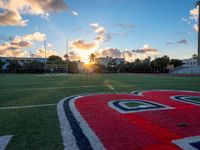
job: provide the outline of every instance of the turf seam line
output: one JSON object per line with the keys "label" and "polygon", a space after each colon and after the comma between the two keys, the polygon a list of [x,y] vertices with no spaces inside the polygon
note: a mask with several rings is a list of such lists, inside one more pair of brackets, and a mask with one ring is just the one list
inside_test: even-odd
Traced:
{"label": "turf seam line", "polygon": [[4,107],[0,107],[0,110],[4,110],[17,109],[31,108],[43,107],[54,106],[58,105],[56,104],[43,104],[39,105],[30,105],[18,106],[14,106]]}

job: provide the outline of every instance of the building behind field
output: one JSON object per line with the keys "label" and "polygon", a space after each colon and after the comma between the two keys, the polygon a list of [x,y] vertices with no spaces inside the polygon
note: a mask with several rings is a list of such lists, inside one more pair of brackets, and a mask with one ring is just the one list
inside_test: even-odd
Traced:
{"label": "building behind field", "polygon": [[183,59],[182,61],[183,65],[172,70],[171,73],[172,74],[196,74],[200,75],[200,66],[199,68],[197,58],[191,58],[189,59]]}
{"label": "building behind field", "polygon": [[197,67],[198,66],[197,59],[193,58],[189,58],[191,59],[183,59],[182,61],[183,65],[181,66],[186,67]]}
{"label": "building behind field", "polygon": [[47,58],[37,58],[31,57],[33,58],[25,57],[0,57],[0,61],[1,61],[5,64],[2,66],[2,70],[4,71],[9,70],[9,66],[11,62],[15,62],[22,66],[22,67],[29,63],[34,62],[46,63],[44,62],[47,61]]}
{"label": "building behind field", "polygon": [[110,57],[106,56],[108,57],[100,57],[95,60],[95,63],[97,63],[106,67],[109,67],[107,66],[111,63],[117,65],[121,64],[121,63],[125,62],[125,58],[116,58]]}

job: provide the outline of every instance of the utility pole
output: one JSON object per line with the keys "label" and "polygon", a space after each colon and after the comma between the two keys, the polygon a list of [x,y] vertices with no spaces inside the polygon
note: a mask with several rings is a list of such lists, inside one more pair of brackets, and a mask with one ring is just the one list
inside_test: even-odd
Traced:
{"label": "utility pole", "polygon": [[44,44],[45,56],[45,61],[44,70],[46,73],[46,37],[44,35]]}
{"label": "utility pole", "polygon": [[[200,65],[200,14],[198,17],[198,54],[197,61],[199,67]],[[199,1],[195,3],[195,6],[197,6],[199,10],[199,14],[200,12],[200,1]]]}
{"label": "utility pole", "polygon": [[68,53],[69,49],[69,42],[67,38],[66,43],[66,53],[67,57],[66,62],[67,60],[66,64],[67,62],[66,67],[66,72],[68,75],[68,71],[69,61],[69,57]]}
{"label": "utility pole", "polygon": [[32,57],[32,53],[30,49],[29,53],[30,55],[30,59]]}

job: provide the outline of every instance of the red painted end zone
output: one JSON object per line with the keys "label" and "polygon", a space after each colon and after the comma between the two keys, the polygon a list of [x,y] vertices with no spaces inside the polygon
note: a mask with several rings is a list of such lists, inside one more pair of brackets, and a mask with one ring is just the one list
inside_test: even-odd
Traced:
{"label": "red painted end zone", "polygon": [[[180,148],[171,142],[174,140],[194,136],[200,135],[200,107],[196,105],[191,104],[179,101],[173,100],[169,97],[178,95],[193,96],[200,96],[200,93],[183,92],[167,91],[152,91],[143,93],[144,96],[140,96],[124,94],[106,94],[90,96],[85,96],[80,98],[75,101],[75,106],[86,121],[102,142],[106,149],[113,150],[131,150],[135,149],[146,150],[180,150]],[[138,112],[129,113],[125,114],[121,113],[110,107],[109,107],[108,103],[114,100],[145,100],[150,102],[154,102],[174,108],[175,109],[169,109]]]}

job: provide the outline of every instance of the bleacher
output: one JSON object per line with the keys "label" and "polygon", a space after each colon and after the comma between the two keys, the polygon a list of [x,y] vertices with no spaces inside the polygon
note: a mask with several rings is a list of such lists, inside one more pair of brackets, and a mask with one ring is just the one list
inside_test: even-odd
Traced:
{"label": "bleacher", "polygon": [[172,72],[169,73],[174,74],[183,74],[190,75],[188,74],[195,75],[199,74],[200,76],[200,66],[196,66],[192,67],[178,67],[170,71]]}

